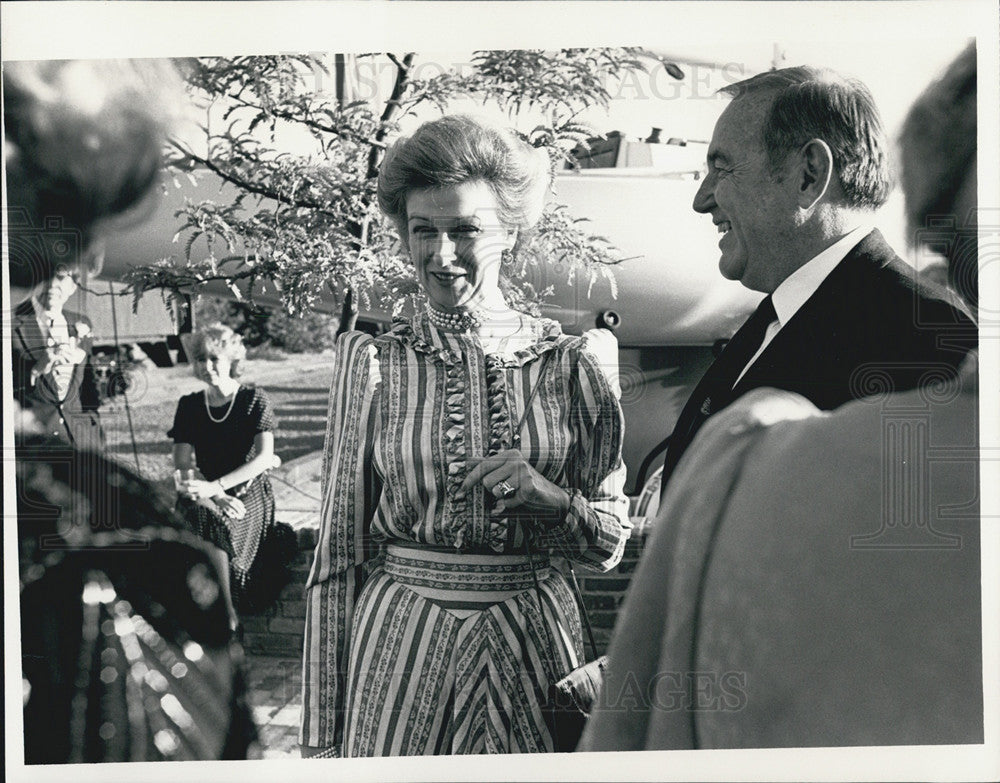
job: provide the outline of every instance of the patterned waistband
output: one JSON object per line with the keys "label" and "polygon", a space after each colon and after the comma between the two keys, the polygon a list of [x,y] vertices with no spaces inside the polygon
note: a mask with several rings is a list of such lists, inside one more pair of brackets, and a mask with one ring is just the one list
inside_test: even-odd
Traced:
{"label": "patterned waistband", "polygon": [[[509,595],[536,587],[528,555],[502,555],[470,554],[388,544],[384,568],[387,573],[397,581],[414,588],[444,593],[462,592],[468,600],[486,603],[505,600]],[[534,569],[540,583],[549,576],[549,563],[546,556],[540,554],[534,556]]]}

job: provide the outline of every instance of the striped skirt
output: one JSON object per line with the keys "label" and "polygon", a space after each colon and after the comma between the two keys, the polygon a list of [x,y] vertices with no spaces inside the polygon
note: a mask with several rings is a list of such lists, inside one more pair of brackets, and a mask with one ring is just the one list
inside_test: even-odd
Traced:
{"label": "striped skirt", "polygon": [[554,749],[541,709],[550,685],[577,666],[582,656],[582,635],[576,602],[562,574],[535,559],[541,600],[526,555],[472,555],[390,545],[384,566],[373,573],[359,597],[352,629],[345,707],[344,756],[361,756],[542,752]]}

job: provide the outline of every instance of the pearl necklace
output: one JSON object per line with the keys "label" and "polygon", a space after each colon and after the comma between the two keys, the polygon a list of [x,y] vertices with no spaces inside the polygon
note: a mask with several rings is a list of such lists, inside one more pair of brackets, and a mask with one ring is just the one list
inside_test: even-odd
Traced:
{"label": "pearl necklace", "polygon": [[469,332],[480,328],[483,324],[485,319],[481,311],[446,312],[428,305],[427,314],[432,324],[439,329],[458,332]]}
{"label": "pearl necklace", "polygon": [[210,420],[215,423],[222,423],[227,419],[233,408],[239,388],[239,386],[233,393],[233,394],[225,414],[220,419],[216,419],[212,414],[208,399],[209,395],[207,389],[205,392],[203,397],[207,414]]}

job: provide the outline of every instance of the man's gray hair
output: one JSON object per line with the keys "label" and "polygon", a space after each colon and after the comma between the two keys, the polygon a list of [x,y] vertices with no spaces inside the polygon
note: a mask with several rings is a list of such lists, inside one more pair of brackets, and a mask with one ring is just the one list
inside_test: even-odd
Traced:
{"label": "man's gray hair", "polygon": [[778,169],[789,153],[815,138],[823,140],[831,149],[836,173],[849,206],[861,209],[876,209],[884,204],[893,186],[889,163],[888,145],[880,115],[868,88],[860,81],[842,76],[833,71],[806,66],[799,66],[770,71],[722,88],[720,92],[731,95],[737,100],[749,94],[773,93],[774,98],[763,121],[761,141],[774,169]]}

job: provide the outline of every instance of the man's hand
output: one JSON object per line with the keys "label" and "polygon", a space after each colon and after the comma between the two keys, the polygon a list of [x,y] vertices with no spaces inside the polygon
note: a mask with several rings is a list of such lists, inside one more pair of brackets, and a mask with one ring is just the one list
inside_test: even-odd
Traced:
{"label": "man's hand", "polygon": [[31,381],[34,386],[38,378],[50,374],[56,366],[80,364],[86,360],[86,354],[82,349],[68,344],[63,343],[46,348],[45,361],[36,363],[31,372]]}

